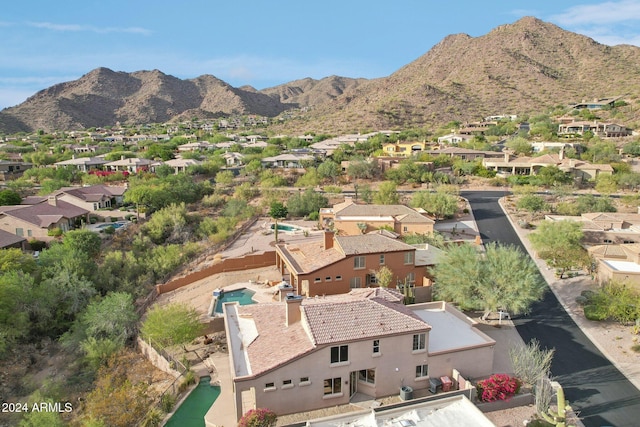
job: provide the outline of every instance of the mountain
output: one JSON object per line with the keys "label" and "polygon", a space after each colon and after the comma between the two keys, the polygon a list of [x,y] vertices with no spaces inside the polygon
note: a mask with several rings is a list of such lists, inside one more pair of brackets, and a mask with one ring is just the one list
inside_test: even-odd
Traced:
{"label": "mountain", "polygon": [[385,78],[370,80],[332,76],[320,80],[304,79],[262,90],[247,86],[235,88],[209,74],[184,81],[156,70],[127,73],[99,68],[74,81],[58,84],[39,92],[20,105],[0,111],[0,131],[8,132],[84,128],[122,123],[145,123],[240,114],[254,114],[273,117],[291,108],[308,107],[280,127],[291,130],[325,132],[353,131],[443,124],[453,120],[468,121],[495,114],[517,114],[542,111],[548,107],[616,95],[625,95],[628,100],[637,99],[640,93],[637,77],[640,73],[640,48],[626,45],[607,46],[532,17],[526,17],[512,24],[500,26],[480,37],[458,34],[446,37],[424,55]]}

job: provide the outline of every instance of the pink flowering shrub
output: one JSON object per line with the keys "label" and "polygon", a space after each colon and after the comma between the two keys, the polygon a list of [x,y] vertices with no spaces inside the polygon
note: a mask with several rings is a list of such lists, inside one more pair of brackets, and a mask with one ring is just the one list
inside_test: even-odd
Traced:
{"label": "pink flowering shrub", "polygon": [[277,415],[273,411],[266,409],[259,408],[257,409],[252,409],[245,413],[238,423],[238,427],[271,427],[276,425]]}
{"label": "pink flowering shrub", "polygon": [[478,392],[479,399],[484,402],[492,402],[500,400],[508,400],[519,391],[521,384],[519,380],[506,374],[494,374],[490,378],[478,382],[476,387]]}

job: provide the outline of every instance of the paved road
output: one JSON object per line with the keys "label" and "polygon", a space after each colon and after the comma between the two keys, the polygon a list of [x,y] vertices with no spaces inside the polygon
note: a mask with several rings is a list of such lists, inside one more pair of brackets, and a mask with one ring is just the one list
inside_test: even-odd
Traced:
{"label": "paved road", "polygon": [[[556,349],[552,367],[552,375],[563,385],[567,398],[587,427],[613,426],[618,427],[629,427],[640,426],[640,392],[602,354],[584,334],[562,307],[552,292],[548,291],[543,300],[533,306],[530,314],[514,321],[520,336],[527,342],[534,338],[538,339],[543,347]],[[461,192],[470,202],[483,242],[496,241],[514,245],[527,253],[510,223],[503,213],[497,201],[506,193],[501,191],[487,192],[470,192]]]}

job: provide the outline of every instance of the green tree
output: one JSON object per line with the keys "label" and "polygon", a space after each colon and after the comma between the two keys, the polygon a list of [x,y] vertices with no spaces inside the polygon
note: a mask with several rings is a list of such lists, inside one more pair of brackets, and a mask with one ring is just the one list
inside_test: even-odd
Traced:
{"label": "green tree", "polygon": [[508,149],[512,150],[515,154],[530,155],[533,150],[532,146],[530,142],[524,138],[517,136],[519,137],[510,138],[505,144]]}
{"label": "green tree", "polygon": [[23,273],[19,271],[14,270],[0,274],[0,356],[2,356],[19,340],[27,336],[30,328],[29,320],[29,314],[26,309],[30,298],[26,285],[27,281]]}
{"label": "green tree", "polygon": [[[18,425],[20,427],[40,427],[44,426],[51,427],[64,427],[68,425],[63,420],[58,412],[52,411],[29,411],[26,412]],[[38,389],[30,398],[27,404],[30,409],[35,405],[39,405],[43,403],[51,404],[55,403],[53,399],[43,396]]]}
{"label": "green tree", "polygon": [[98,234],[92,231],[84,229],[77,230],[69,230],[64,236],[63,245],[70,250],[84,253],[89,257],[93,259],[97,259],[101,252],[101,239]]}
{"label": "green tree", "polygon": [[32,273],[37,269],[36,263],[32,255],[23,253],[21,249],[16,248],[0,249],[0,273],[5,273],[13,271],[21,271],[25,273]]}
{"label": "green tree", "polygon": [[269,214],[272,218],[276,219],[280,219],[284,218],[288,215],[288,211],[285,205],[279,201],[275,201],[271,203],[270,208]]}
{"label": "green tree", "polygon": [[387,205],[393,205],[399,203],[399,193],[398,195],[396,184],[390,181],[385,181],[380,184],[377,191],[374,196],[374,203],[378,204]]}
{"label": "green tree", "polygon": [[103,298],[91,302],[80,316],[80,322],[87,336],[99,339],[104,338],[110,339],[123,346],[127,340],[131,338],[135,335],[138,316],[136,312],[132,295],[125,292],[110,292]]}
{"label": "green tree", "polygon": [[332,181],[330,182],[335,183],[337,179],[341,173],[341,167],[335,162],[330,160],[326,160],[319,165],[317,169],[318,176],[320,179]]}
{"label": "green tree", "polygon": [[0,190],[0,206],[17,205],[21,203],[22,199],[19,193],[9,189]]}
{"label": "green tree", "polygon": [[352,179],[370,179],[374,178],[377,174],[378,170],[377,166],[373,163],[362,159],[356,159],[349,162],[349,166],[347,168],[347,175]]}
{"label": "green tree", "polygon": [[215,180],[216,184],[218,184],[224,187],[227,187],[231,185],[233,181],[234,177],[233,172],[232,172],[228,170],[218,172],[215,176]]}
{"label": "green tree", "polygon": [[573,183],[573,179],[570,174],[560,170],[556,165],[552,165],[541,168],[536,177],[541,184],[546,186],[553,187],[565,184]]}
{"label": "green tree", "polygon": [[454,215],[457,210],[458,202],[458,197],[443,191],[434,192],[420,191],[413,194],[410,205],[415,208],[422,208],[428,213],[433,215],[438,219],[449,217]]}
{"label": "green tree", "polygon": [[596,179],[596,183],[595,188],[599,193],[608,195],[617,192],[618,186],[615,177],[611,175],[599,174]]}
{"label": "green tree", "polygon": [[302,193],[295,194],[289,198],[287,205],[288,213],[295,217],[304,216],[316,216],[319,212],[320,209],[328,206],[328,199],[321,194],[316,192],[312,189],[309,188]]}
{"label": "green tree", "polygon": [[174,303],[164,306],[157,305],[148,311],[140,331],[143,338],[150,341],[152,345],[159,345],[163,347],[167,347],[179,345],[183,346],[203,333],[204,329],[204,325],[200,322],[198,313],[195,309],[184,304]]}
{"label": "green tree", "polygon": [[536,266],[531,259],[516,248],[492,243],[486,246],[486,252],[482,257],[478,252],[476,246],[469,244],[448,246],[444,256],[433,270],[435,281],[434,290],[438,298],[457,303],[466,309],[484,310],[483,318],[500,309],[504,309],[516,314],[526,312],[531,304],[541,298],[545,290],[545,285]]}
{"label": "green tree", "polygon": [[381,266],[378,270],[374,272],[378,286],[384,288],[388,288],[393,281],[394,275],[393,271],[386,266]]}
{"label": "green tree", "polygon": [[583,233],[581,223],[573,221],[545,221],[540,224],[536,230],[528,236],[534,249],[540,258],[544,259],[550,266],[559,269],[561,279],[565,271],[572,268],[581,266],[585,264],[584,257],[586,253],[581,244]]}
{"label": "green tree", "polygon": [[516,205],[518,209],[521,209],[531,213],[532,215],[536,213],[547,209],[547,204],[542,196],[534,194],[527,194],[520,197]]}

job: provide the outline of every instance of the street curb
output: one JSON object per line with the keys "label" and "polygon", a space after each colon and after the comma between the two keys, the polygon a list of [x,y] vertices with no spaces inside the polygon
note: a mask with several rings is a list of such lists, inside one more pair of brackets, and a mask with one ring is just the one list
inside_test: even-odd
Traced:
{"label": "street curb", "polygon": [[530,246],[529,240],[521,232],[507,211],[504,205],[504,196],[498,200],[501,208],[525,248],[532,259],[536,264],[541,274],[551,291],[552,291],[563,308],[585,335],[595,346],[633,385],[640,390],[640,379],[635,376],[624,367],[619,364],[604,347],[603,348],[588,329],[583,327],[585,319],[577,315],[570,310],[563,297],[555,290],[554,281],[550,281],[545,274],[549,270],[542,268],[547,265],[544,261],[536,257],[534,252]]}

